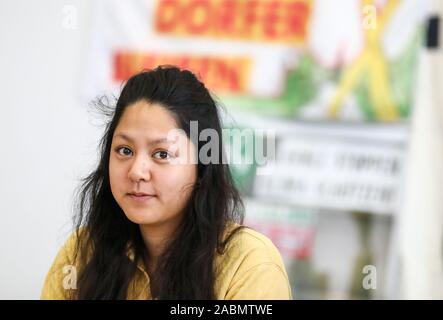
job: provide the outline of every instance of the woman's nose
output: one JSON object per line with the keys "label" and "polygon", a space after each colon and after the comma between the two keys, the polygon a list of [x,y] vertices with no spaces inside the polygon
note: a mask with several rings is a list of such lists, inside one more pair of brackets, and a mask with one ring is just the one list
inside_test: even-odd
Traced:
{"label": "woman's nose", "polygon": [[138,156],[140,157],[136,157],[132,165],[128,174],[129,175],[129,179],[135,182],[137,182],[141,180],[149,181],[151,178],[151,170],[149,160],[146,156]]}

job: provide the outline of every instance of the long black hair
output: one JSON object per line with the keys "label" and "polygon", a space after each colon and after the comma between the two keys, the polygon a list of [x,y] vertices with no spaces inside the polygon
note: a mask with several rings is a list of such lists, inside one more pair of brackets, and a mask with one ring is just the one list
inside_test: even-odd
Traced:
{"label": "long black hair", "polygon": [[[103,99],[98,99],[100,107],[110,107],[103,137],[100,142],[100,158],[97,168],[83,180],[78,190],[74,220],[78,236],[76,256],[84,267],[79,271],[78,286],[75,297],[79,299],[127,299],[129,285],[135,274],[138,261],[144,259],[146,251],[138,225],[130,221],[119,206],[111,193],[109,174],[109,160],[113,134],[126,107],[139,101],[159,104],[173,113],[180,128],[190,137],[190,121],[198,121],[198,133],[207,128],[215,129],[219,136],[219,150],[223,150],[222,133],[219,107],[204,84],[190,71],[171,66],[161,66],[154,69],[141,72],[131,77],[124,86],[115,106],[110,106],[103,103]],[[219,152],[220,162],[204,164],[198,160],[197,169],[197,179],[186,207],[185,216],[176,235],[170,241],[158,262],[153,278],[151,288],[155,284],[154,298],[163,299],[215,299],[214,286],[215,279],[214,260],[216,252],[222,254],[227,243],[241,227],[235,229],[226,238],[222,237],[228,225],[232,222],[243,223],[244,208],[239,193],[234,184],[228,165],[222,161],[223,152]],[[128,246],[134,250],[135,255],[134,260],[130,260],[127,255]],[[199,141],[196,144],[198,152],[204,143]]]}

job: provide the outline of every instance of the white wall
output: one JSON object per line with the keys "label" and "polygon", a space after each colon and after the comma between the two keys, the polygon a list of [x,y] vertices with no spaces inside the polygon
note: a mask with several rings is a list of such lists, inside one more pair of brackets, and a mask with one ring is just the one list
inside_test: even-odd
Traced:
{"label": "white wall", "polygon": [[[2,0],[0,4],[0,200],[0,299],[35,299],[39,297],[44,278],[57,251],[71,229],[70,221],[73,192],[81,175],[85,174],[95,160],[96,145],[101,129],[91,124],[91,118],[87,112],[87,104],[79,100],[80,82],[85,73],[83,68],[85,57],[91,4],[86,0],[57,1],[53,0],[28,1]],[[73,5],[77,15],[77,26],[73,31],[63,27],[65,5]]]}

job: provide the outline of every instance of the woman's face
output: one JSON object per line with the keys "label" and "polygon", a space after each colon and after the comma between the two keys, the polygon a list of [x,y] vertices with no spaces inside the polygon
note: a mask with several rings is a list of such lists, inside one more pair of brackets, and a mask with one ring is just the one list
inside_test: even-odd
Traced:
{"label": "woman's face", "polygon": [[170,138],[171,130],[178,129],[177,123],[170,112],[159,104],[150,104],[144,101],[140,101],[126,107],[113,135],[109,164],[109,173],[111,190],[115,199],[129,220],[140,225],[158,227],[177,227],[181,220],[184,208],[188,201],[197,177],[197,165],[191,161],[183,160],[191,158],[195,151],[194,146],[184,134],[174,142]]}

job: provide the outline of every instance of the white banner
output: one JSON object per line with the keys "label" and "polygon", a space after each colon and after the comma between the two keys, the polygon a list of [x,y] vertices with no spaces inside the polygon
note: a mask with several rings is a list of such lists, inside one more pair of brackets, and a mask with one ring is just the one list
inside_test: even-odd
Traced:
{"label": "white banner", "polygon": [[271,198],[296,205],[309,207],[371,212],[376,213],[387,214],[396,212],[398,208],[398,199],[399,185],[402,172],[404,151],[402,145],[385,143],[376,140],[354,139],[348,137],[336,138],[320,138],[306,135],[293,138],[284,138],[277,143],[276,161],[260,169],[266,174],[260,174],[256,177],[253,194],[261,198]]}

